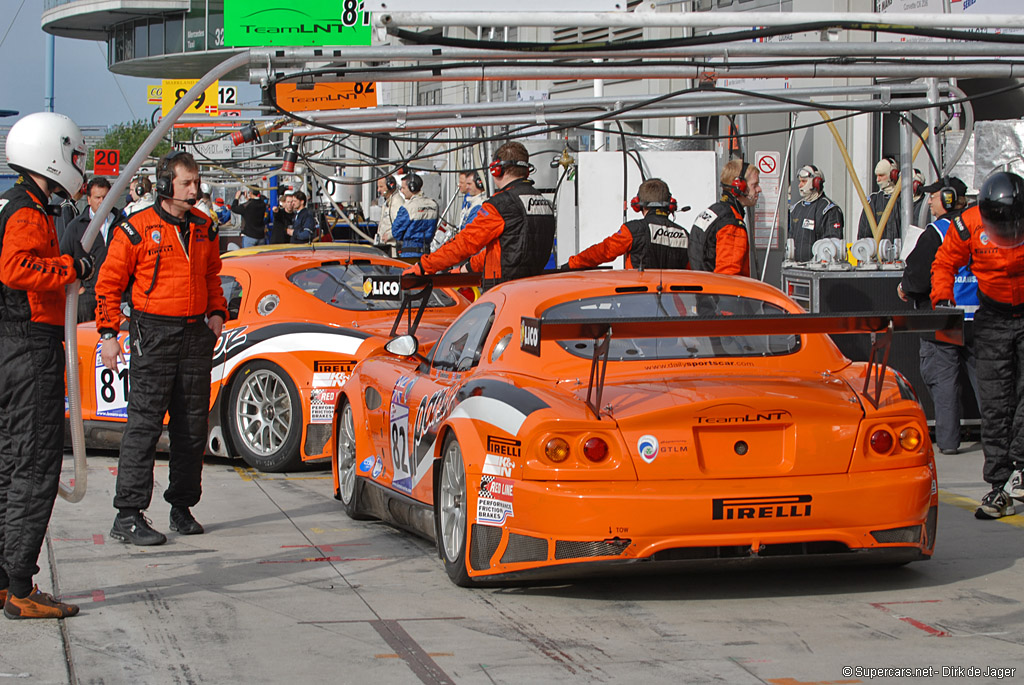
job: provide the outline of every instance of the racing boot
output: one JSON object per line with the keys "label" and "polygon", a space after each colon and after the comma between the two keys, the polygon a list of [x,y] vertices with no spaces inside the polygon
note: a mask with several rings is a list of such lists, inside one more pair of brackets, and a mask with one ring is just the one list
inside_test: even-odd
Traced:
{"label": "racing boot", "polygon": [[166,543],[166,536],[150,527],[150,521],[140,512],[132,512],[130,513],[119,513],[116,517],[110,533],[110,537],[131,544],[142,546],[160,545]]}
{"label": "racing boot", "polygon": [[1009,493],[1012,498],[1024,500],[1024,470],[1018,468],[1011,476],[1008,489]]}
{"label": "racing boot", "polygon": [[995,487],[982,498],[980,507],[976,511],[974,516],[978,519],[997,519],[1006,516],[1015,515],[1015,509],[1013,500],[1008,493],[1004,490],[1002,486]]}
{"label": "racing boot", "polygon": [[7,591],[3,611],[6,618],[14,620],[44,618],[65,618],[79,614],[79,606],[62,602],[56,599],[50,594],[39,591],[38,586],[34,586],[31,593],[26,598],[16,598],[13,593]]}
{"label": "racing boot", "polygon": [[204,533],[204,528],[195,520],[188,507],[182,507],[172,506],[169,518],[169,525],[171,530],[178,532],[183,535],[195,535]]}

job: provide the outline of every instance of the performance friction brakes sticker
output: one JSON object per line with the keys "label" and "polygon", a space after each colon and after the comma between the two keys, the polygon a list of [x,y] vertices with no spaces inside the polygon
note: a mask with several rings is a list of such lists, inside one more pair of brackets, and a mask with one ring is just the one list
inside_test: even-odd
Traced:
{"label": "performance friction brakes sticker", "polygon": [[477,501],[477,522],[484,525],[499,526],[503,524],[508,517],[514,516],[514,481],[492,476],[482,476]]}

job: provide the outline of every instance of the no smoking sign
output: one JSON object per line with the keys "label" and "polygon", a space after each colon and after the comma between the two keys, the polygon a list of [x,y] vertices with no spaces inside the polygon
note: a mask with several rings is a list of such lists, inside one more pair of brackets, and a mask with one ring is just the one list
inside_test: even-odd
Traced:
{"label": "no smoking sign", "polygon": [[780,153],[774,152],[757,152],[755,158],[755,163],[761,175],[775,177],[779,175]]}

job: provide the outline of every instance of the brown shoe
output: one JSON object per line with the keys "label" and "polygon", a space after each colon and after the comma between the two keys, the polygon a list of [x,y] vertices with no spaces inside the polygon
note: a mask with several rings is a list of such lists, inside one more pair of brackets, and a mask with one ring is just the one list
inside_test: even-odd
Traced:
{"label": "brown shoe", "polygon": [[7,589],[2,589],[4,590],[0,590],[0,606],[3,606],[6,602],[8,591]]}
{"label": "brown shoe", "polygon": [[79,614],[79,606],[61,602],[55,599],[52,595],[39,591],[38,586],[34,586],[32,591],[26,598],[18,598],[8,591],[3,611],[5,616],[9,619],[60,618],[65,618]]}

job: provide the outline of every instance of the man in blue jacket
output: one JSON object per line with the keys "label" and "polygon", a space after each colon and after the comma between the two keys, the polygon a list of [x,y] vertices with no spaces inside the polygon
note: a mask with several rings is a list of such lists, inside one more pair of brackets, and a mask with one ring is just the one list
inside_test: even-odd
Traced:
{"label": "man in blue jacket", "polygon": [[429,246],[436,232],[439,213],[436,201],[422,194],[424,180],[417,174],[411,173],[403,177],[400,191],[406,201],[399,210],[392,223],[392,236],[400,242],[400,257],[418,257],[429,251]]}
{"label": "man in blue jacket", "polygon": [[303,191],[297,189],[293,196],[293,208],[295,212],[291,228],[287,229],[293,243],[311,243],[318,237],[319,229],[315,218],[307,207],[307,197]]}

